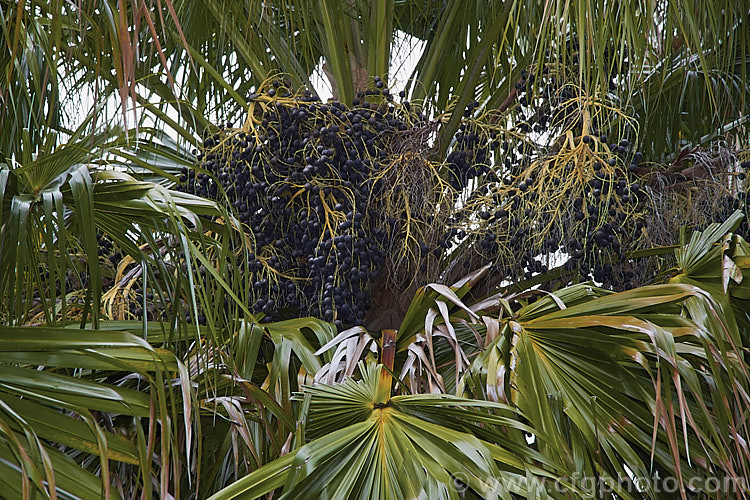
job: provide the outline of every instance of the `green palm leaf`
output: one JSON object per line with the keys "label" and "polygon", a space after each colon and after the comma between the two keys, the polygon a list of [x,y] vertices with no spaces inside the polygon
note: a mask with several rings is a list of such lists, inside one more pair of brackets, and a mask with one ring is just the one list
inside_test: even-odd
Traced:
{"label": "green palm leaf", "polygon": [[[182,451],[170,435],[178,434],[177,426],[181,423],[189,452],[193,425],[189,412],[176,411],[180,402],[190,405],[191,391],[179,362],[170,351],[153,349],[149,344],[132,334],[116,331],[78,331],[61,328],[3,327],[0,331],[0,351],[4,355],[0,367],[0,452],[8,478],[16,478],[3,494],[20,495],[32,485],[41,490],[52,484],[62,493],[91,499],[106,491],[117,497],[109,482],[110,461],[137,467],[145,480],[158,468],[136,437],[136,430],[132,425],[143,418],[154,431],[157,425],[164,437],[159,451],[165,459]],[[175,372],[180,374],[183,392],[162,386]],[[73,449],[79,458],[77,463],[69,457]]]}
{"label": "green palm leaf", "polygon": [[[649,478],[655,466],[664,475],[676,477],[681,484],[703,480],[717,473],[733,476],[745,467],[743,453],[736,455],[722,451],[727,444],[738,442],[727,428],[713,432],[716,422],[728,421],[741,426],[735,417],[738,406],[746,405],[747,372],[742,367],[741,357],[726,344],[732,333],[732,322],[715,319],[722,329],[715,329],[692,313],[692,321],[679,315],[682,307],[691,312],[694,304],[716,307],[707,293],[696,287],[676,284],[645,287],[592,299],[560,310],[524,317],[528,306],[506,320],[496,344],[499,358],[505,362],[503,393],[522,410],[534,427],[544,430],[555,442],[552,453],[568,449],[577,470],[590,477],[599,475],[626,479],[621,487],[627,488],[628,476],[622,467],[625,463],[636,478]],[[714,383],[732,403],[715,406]],[[702,381],[696,376],[703,366],[710,366]],[[551,307],[554,301],[544,298],[539,300]]]}
{"label": "green palm leaf", "polygon": [[[390,377],[384,377],[381,366],[359,367],[364,376],[358,383],[350,379],[339,385],[308,387],[300,397],[309,404],[307,432],[311,441],[282,458],[257,470],[210,498],[255,498],[281,487],[282,497],[293,498],[308,495],[330,498],[370,498],[374,497],[411,498],[422,495],[438,498],[457,498],[462,488],[469,488],[487,498],[510,497],[510,493],[526,496],[533,488],[528,484],[553,474],[533,464],[536,459],[545,462],[544,458],[526,446],[522,435],[532,429],[519,423],[517,413],[507,406],[481,401],[437,395],[390,396],[388,388]],[[502,438],[488,431],[488,427],[507,429]],[[474,434],[493,439],[485,442]],[[500,416],[495,412],[510,414],[512,418]],[[532,473],[532,479],[527,481],[526,471]]]}

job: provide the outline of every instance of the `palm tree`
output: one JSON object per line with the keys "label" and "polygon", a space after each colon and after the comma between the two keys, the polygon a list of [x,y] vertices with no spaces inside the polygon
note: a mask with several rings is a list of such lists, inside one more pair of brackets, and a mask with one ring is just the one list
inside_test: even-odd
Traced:
{"label": "palm tree", "polygon": [[[293,1],[27,2],[2,2],[3,79],[0,89],[0,351],[0,468],[4,496],[160,497],[359,496],[601,497],[654,498],[677,490],[686,498],[718,482],[748,496],[748,356],[750,325],[746,272],[750,257],[742,215],[718,214],[723,224],[707,224],[746,186],[740,165],[747,160],[748,5],[724,1],[693,5],[665,0],[610,5],[597,2],[321,1],[318,9]],[[270,323],[252,306],[260,279],[274,280],[274,265],[254,254],[256,242],[225,192],[186,193],[182,172],[212,177],[204,159],[205,139],[233,137],[233,124],[262,128],[262,113],[273,104],[294,102],[270,95],[277,88],[310,88],[326,79],[334,97],[348,107],[367,89],[400,86],[433,135],[416,150],[441,187],[453,180],[451,154],[465,151],[462,135],[502,136],[511,146],[493,150],[488,169],[470,175],[423,211],[449,205],[477,234],[441,254],[434,269],[417,280],[373,284],[405,299],[380,298],[398,329],[337,328],[321,319],[295,317]],[[648,196],[625,214],[639,235],[618,261],[636,272],[629,286],[598,287],[589,281],[594,261],[534,271],[531,261],[575,228],[572,198],[589,199],[596,188],[613,207],[624,195],[594,187],[596,163],[631,158],[601,136],[605,131],[640,148],[625,195],[640,181]],[[505,257],[488,266],[479,245],[488,232],[509,240],[513,234],[481,216],[495,199],[507,200],[521,183],[533,196],[521,199],[519,223],[536,229],[516,246],[489,247]],[[396,82],[392,60],[419,45],[410,76]],[[413,273],[416,263],[392,253],[395,275]],[[503,161],[516,162],[517,151],[529,160],[516,171],[502,171]],[[70,113],[84,95],[91,95],[94,109]],[[542,208],[550,214],[548,232],[534,213]],[[596,251],[602,265],[617,264],[610,253]],[[413,242],[405,239],[402,256],[416,253]],[[461,279],[464,262],[480,270]],[[516,247],[532,258],[519,264]],[[608,223],[605,210],[591,224]]]}

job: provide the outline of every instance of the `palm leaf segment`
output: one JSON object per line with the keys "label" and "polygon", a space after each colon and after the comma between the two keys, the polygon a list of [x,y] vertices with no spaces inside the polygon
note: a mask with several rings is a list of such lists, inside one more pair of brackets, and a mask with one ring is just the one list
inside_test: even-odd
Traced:
{"label": "palm leaf segment", "polygon": [[323,498],[457,498],[467,487],[487,498],[510,498],[510,493],[526,496],[542,484],[535,477],[555,477],[553,473],[535,464],[550,464],[545,458],[527,446],[523,436],[533,430],[519,422],[519,414],[505,405],[444,395],[412,395],[390,396],[391,377],[382,366],[372,363],[367,366],[361,364],[362,380],[347,379],[343,384],[307,387],[299,397],[308,409],[306,433],[312,441],[270,464],[258,469],[211,498],[255,498],[278,488],[282,489],[282,498],[318,497]]}
{"label": "palm leaf segment", "polygon": [[[178,445],[171,426],[176,422],[184,422],[184,445],[189,451],[193,444],[191,401],[191,390],[187,372],[171,351],[151,347],[146,341],[124,331],[97,331],[42,327],[2,327],[0,331],[0,350],[4,363],[0,365],[0,484],[2,494],[8,498],[27,498],[41,491],[46,496],[60,495],[66,498],[119,498],[118,488],[112,488],[111,477],[132,473],[145,484],[151,484],[152,477],[160,474],[164,486],[170,474],[181,475],[179,461],[172,461],[183,445]],[[161,453],[161,466],[156,466],[148,451]],[[172,373],[179,373],[179,378],[172,381]],[[134,434],[126,438],[121,431]],[[43,371],[38,366],[53,368]]]}
{"label": "palm leaf segment", "polygon": [[[725,329],[709,330],[693,319],[680,316],[682,310],[691,311],[691,304],[701,304],[708,309],[717,307],[705,291],[685,284],[667,284],[641,288],[617,294],[607,294],[561,310],[549,310],[558,305],[548,298],[522,309],[503,326],[497,347],[514,368],[503,380],[502,394],[508,394],[534,426],[553,438],[553,444],[542,445],[541,452],[560,461],[573,460],[573,468],[586,478],[600,478],[622,498],[641,489],[651,496],[658,490],[656,475],[676,479],[680,486],[703,484],[711,476],[739,476],[746,459],[725,450],[727,446],[743,447],[745,442],[727,427],[742,426],[737,411],[746,406],[747,378],[740,359],[725,337]],[[717,384],[729,402],[718,405],[714,391]],[[713,431],[720,421],[729,422],[723,432]],[[562,290],[557,297],[564,297],[569,290]],[[486,354],[475,361],[481,364]]]}

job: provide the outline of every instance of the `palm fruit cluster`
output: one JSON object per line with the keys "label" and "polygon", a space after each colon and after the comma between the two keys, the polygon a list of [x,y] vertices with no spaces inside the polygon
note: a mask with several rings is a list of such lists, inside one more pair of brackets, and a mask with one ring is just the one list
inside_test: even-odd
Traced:
{"label": "palm fruit cluster", "polygon": [[[550,63],[538,71],[522,71],[508,101],[497,108],[472,101],[464,110],[460,125],[441,156],[437,130],[444,117],[427,118],[418,104],[393,95],[378,77],[372,90],[361,92],[350,105],[334,100],[324,103],[307,91],[295,91],[282,81],[274,82],[252,97],[247,121],[240,127],[223,126],[205,135],[196,168],[182,170],[181,187],[186,191],[228,203],[253,240],[253,255],[242,255],[244,272],[250,274],[252,310],[274,320],[284,313],[317,315],[340,326],[361,324],[374,301],[373,292],[389,286],[394,293],[435,280],[449,283],[482,265],[492,262],[494,283],[530,278],[562,263],[577,280],[594,280],[613,289],[625,289],[645,281],[644,271],[626,255],[652,240],[647,222],[652,219],[654,186],[645,174],[651,168],[633,145],[639,137],[633,121],[613,102],[618,80],[614,70],[608,94],[570,85],[566,69]],[[747,201],[736,195],[731,206]]]}
{"label": "palm fruit cluster", "polygon": [[248,272],[253,273],[254,302],[250,305],[254,311],[272,319],[285,310],[318,316],[341,325],[362,324],[365,313],[371,305],[370,284],[385,270],[384,261],[396,240],[402,243],[410,237],[405,234],[408,223],[418,235],[426,228],[415,229],[433,206],[422,203],[411,207],[409,222],[395,218],[401,200],[412,195],[402,182],[409,162],[404,158],[403,143],[416,140],[412,134],[428,125],[425,117],[405,103],[397,102],[386,87],[362,93],[350,108],[337,101],[323,103],[306,91],[294,94],[281,81],[276,81],[262,94],[254,96],[247,123],[241,128],[224,127],[205,137],[198,170],[184,170],[181,180],[186,191],[207,197],[227,200],[254,241]]}
{"label": "palm fruit cluster", "polygon": [[[372,303],[372,288],[391,281],[406,286],[439,280],[446,282],[490,261],[499,280],[529,277],[550,268],[550,255],[569,255],[587,280],[593,270],[595,280],[612,280],[610,262],[621,257],[639,229],[636,209],[641,195],[631,167],[642,159],[625,139],[611,145],[593,124],[604,124],[612,117],[595,115],[580,121],[581,114],[558,111],[583,98],[568,88],[554,88],[555,78],[550,71],[537,78],[524,72],[517,86],[517,103],[505,115],[479,110],[479,103],[470,103],[443,161],[434,158],[434,136],[439,118],[428,120],[415,104],[393,97],[377,78],[374,89],[360,93],[351,106],[335,101],[323,103],[306,91],[294,93],[280,80],[253,98],[247,122],[241,128],[223,127],[205,137],[197,169],[185,169],[180,180],[185,191],[228,202],[255,242],[247,272],[253,273],[253,310],[274,319],[282,311],[315,315],[342,325],[361,324]],[[537,136],[555,128],[567,127],[562,140],[542,148]],[[599,109],[593,101],[585,109]]]}
{"label": "palm fruit cluster", "polygon": [[[632,124],[603,96],[562,82],[570,81],[558,66],[548,65],[539,71],[523,72],[512,93],[513,99],[504,103],[505,109],[481,110],[477,102],[469,105],[446,161],[453,187],[469,194],[461,203],[464,220],[474,218],[470,232],[475,235],[473,246],[482,257],[494,259],[503,279],[526,278],[567,261],[566,266],[580,273],[579,279],[593,279],[613,288],[628,288],[637,277],[625,264],[627,251],[636,248],[642,240],[647,198],[638,171],[644,155],[634,150],[631,141],[636,135]],[[612,82],[618,81],[614,72]]]}

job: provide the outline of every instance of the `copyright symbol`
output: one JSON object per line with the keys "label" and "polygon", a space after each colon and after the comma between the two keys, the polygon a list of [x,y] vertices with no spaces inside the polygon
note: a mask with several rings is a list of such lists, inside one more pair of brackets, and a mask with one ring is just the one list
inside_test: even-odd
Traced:
{"label": "copyright symbol", "polygon": [[465,493],[469,489],[468,482],[468,475],[463,471],[457,471],[451,474],[452,480],[452,486],[454,491],[460,494]]}

